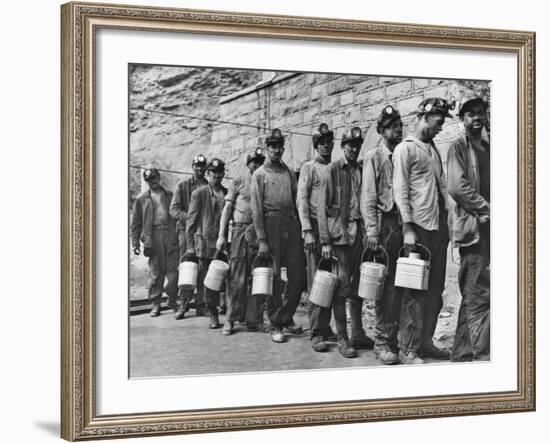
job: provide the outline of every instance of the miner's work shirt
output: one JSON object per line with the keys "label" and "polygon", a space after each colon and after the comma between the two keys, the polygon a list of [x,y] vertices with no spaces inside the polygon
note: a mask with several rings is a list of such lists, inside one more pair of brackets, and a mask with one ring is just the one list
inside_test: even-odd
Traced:
{"label": "miner's work shirt", "polygon": [[383,142],[378,147],[368,152],[365,157],[363,167],[362,189],[361,200],[361,211],[365,225],[366,232],[367,236],[375,236],[379,235],[379,231],[380,217],[382,213],[387,213],[393,210],[395,206],[392,187],[393,179],[393,172],[392,153]]}
{"label": "miner's work shirt", "polygon": [[267,238],[264,225],[266,216],[274,215],[280,215],[297,218],[297,212],[295,203],[296,199],[297,186],[295,176],[284,163],[273,164],[268,158],[263,165],[254,172],[251,182],[251,205],[253,213],[253,220],[258,240],[264,240]]}
{"label": "miner's work shirt", "polygon": [[316,160],[312,160],[303,164],[300,173],[300,179],[298,184],[297,199],[297,206],[300,220],[303,232],[313,230],[311,220],[317,220],[317,213],[319,206],[319,195],[321,178],[328,168],[329,163],[323,164]]}
{"label": "miner's work shirt", "polygon": [[439,217],[440,203],[446,206],[447,195],[446,181],[443,170],[441,158],[433,143],[424,143],[410,134],[406,139],[397,146],[393,154],[394,173],[393,178],[394,198],[399,210],[403,223],[414,223],[423,228],[430,231],[437,231],[439,227]]}
{"label": "miner's work shirt", "polygon": [[229,188],[229,191],[225,198],[225,200],[233,203],[233,222],[247,224],[252,222],[252,213],[250,205],[251,197],[251,176],[249,173],[248,175],[235,178]]}

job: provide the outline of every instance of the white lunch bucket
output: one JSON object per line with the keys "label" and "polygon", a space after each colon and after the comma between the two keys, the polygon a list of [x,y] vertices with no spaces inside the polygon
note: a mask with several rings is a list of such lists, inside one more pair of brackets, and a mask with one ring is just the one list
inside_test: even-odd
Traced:
{"label": "white lunch bucket", "polygon": [[178,286],[184,289],[193,289],[197,286],[198,274],[198,263],[191,261],[184,261],[179,264],[178,271]]}
{"label": "white lunch bucket", "polygon": [[[395,282],[395,286],[419,290],[427,290],[430,270],[431,254],[429,250],[422,245],[417,244],[428,252],[428,260],[424,260],[420,258],[420,254],[416,253],[409,253],[408,257],[399,257],[397,262]],[[403,249],[403,247],[401,247],[400,254]]]}
{"label": "white lunch bucket", "polygon": [[204,280],[204,286],[209,289],[215,291],[221,291],[224,286],[225,280],[227,276],[229,269],[229,264],[221,260],[215,259],[211,261],[211,262]]}
{"label": "white lunch bucket", "polygon": [[[253,262],[252,280],[252,284],[251,295],[260,295],[271,296],[273,291],[273,284],[274,274],[273,267],[264,266],[262,267],[254,267],[258,256],[256,256]],[[272,266],[273,264],[273,259],[270,255]]]}
{"label": "white lunch bucket", "polygon": [[323,260],[321,258],[316,270],[309,296],[309,301],[319,306],[327,308],[330,307],[335,290],[338,283],[338,276],[336,260],[332,260],[332,272],[319,269],[319,266]]}
{"label": "white lunch bucket", "polygon": [[[360,278],[358,290],[358,296],[366,300],[375,302],[381,299],[383,292],[384,285],[387,272],[387,268],[389,259],[384,247],[379,247],[384,253],[386,257],[386,265],[372,261],[365,261],[360,264]],[[373,260],[376,260],[376,256],[373,254]],[[363,250],[363,257],[367,250]]]}

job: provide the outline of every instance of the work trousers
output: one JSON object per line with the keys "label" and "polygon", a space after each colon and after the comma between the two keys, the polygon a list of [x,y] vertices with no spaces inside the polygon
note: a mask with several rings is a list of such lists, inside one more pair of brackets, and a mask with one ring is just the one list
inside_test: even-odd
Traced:
{"label": "work trousers", "polygon": [[397,260],[399,257],[399,252],[403,244],[403,239],[402,228],[399,224],[396,210],[391,212],[382,214],[380,236],[380,243],[386,251],[388,257],[387,269],[387,273],[381,298],[375,304],[375,346],[387,345],[394,350],[397,350],[397,338],[399,327],[399,323],[401,308],[402,295],[403,289],[395,286],[395,276]]}
{"label": "work trousers", "polygon": [[480,225],[480,241],[472,246],[460,248],[460,268],[458,278],[462,300],[459,312],[456,332],[451,357],[452,361],[469,361],[473,359],[488,360],[490,353],[490,270],[489,223]]}
{"label": "work trousers", "polygon": [[[182,303],[188,303],[195,295],[195,307],[201,307],[205,305],[204,298],[204,289],[203,285],[204,275],[206,275],[206,270],[204,273],[201,280],[200,265],[199,266],[199,274],[198,278],[196,295],[194,289],[179,289],[182,301]],[[187,245],[185,229],[182,232],[181,228],[178,234],[179,242],[179,257],[180,263],[183,261],[187,250]]]}
{"label": "work trousers", "polygon": [[[148,262],[149,279],[147,288],[149,299],[154,303],[160,303],[163,291],[167,294],[169,301],[175,303],[177,295],[177,285],[178,273],[177,269],[178,263],[178,250],[177,245],[171,243],[171,232],[167,229],[159,229],[153,228],[152,235],[152,245],[153,255],[149,257]],[[166,286],[163,285],[166,279]]]}
{"label": "work trousers", "polygon": [[[270,323],[273,328],[280,328],[288,325],[293,321],[293,317],[300,301],[301,293],[305,288],[306,283],[305,260],[301,235],[301,227],[297,218],[272,213],[265,221],[265,228],[269,250],[274,262],[274,272],[273,295],[266,300],[266,308]],[[280,274],[281,266],[286,266],[288,280],[284,302],[282,297],[283,285]]]}
{"label": "work trousers", "polygon": [[[332,332],[329,327],[331,319],[332,312],[330,307],[322,307],[312,302],[308,302],[309,325],[310,335],[311,337],[318,336],[328,337]],[[315,273],[321,257],[321,246],[319,242],[319,234],[317,220],[311,220],[312,230],[316,240],[315,249],[311,252],[306,252],[306,263],[308,282],[308,293],[310,293]]]}
{"label": "work trousers", "polygon": [[[413,224],[419,242],[431,252],[431,265],[427,290],[416,290],[404,288],[402,297],[399,336],[399,348],[406,352],[412,351],[417,352],[423,348],[433,347],[433,337],[437,324],[439,314],[443,305],[443,300],[442,296],[445,285],[447,250],[449,239],[446,217],[448,213],[440,208],[439,231],[428,231],[417,225]],[[425,251],[421,248],[416,248],[418,252],[425,256]]]}
{"label": "work trousers", "polygon": [[228,295],[227,320],[230,322],[240,321],[241,322],[246,321],[248,327],[254,326],[263,322],[262,316],[263,312],[264,296],[251,296],[251,284],[252,262],[257,253],[257,248],[252,249],[247,240],[245,234],[246,228],[250,229],[252,225],[238,224],[234,224],[232,230],[232,236],[230,252],[230,264],[228,284]]}
{"label": "work trousers", "polygon": [[338,284],[335,290],[332,301],[332,307],[337,333],[342,334],[347,333],[346,300],[349,306],[351,329],[351,338],[355,337],[359,338],[365,336],[362,323],[362,305],[363,299],[358,296],[359,273],[362,251],[362,240],[359,228],[354,245],[334,245],[333,248],[334,253],[338,260]]}

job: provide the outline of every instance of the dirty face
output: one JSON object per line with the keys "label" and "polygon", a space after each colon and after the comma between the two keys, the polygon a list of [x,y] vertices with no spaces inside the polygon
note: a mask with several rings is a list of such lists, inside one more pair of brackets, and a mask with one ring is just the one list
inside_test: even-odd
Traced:
{"label": "dirty face", "polygon": [[321,139],[318,143],[316,148],[318,153],[321,157],[327,158],[331,157],[334,146],[334,142],[331,140]]}
{"label": "dirty face", "polygon": [[397,118],[392,121],[389,125],[384,128],[382,132],[382,137],[387,141],[388,145],[392,146],[396,146],[398,144],[402,141],[403,128],[403,124],[401,118]]}
{"label": "dirty face", "polygon": [[247,167],[251,174],[253,174],[255,170],[256,170],[261,166],[263,162],[259,160],[251,160],[247,165]]}
{"label": "dirty face", "polygon": [[425,114],[421,120],[422,128],[422,132],[426,140],[430,141],[437,136],[442,129],[443,125],[445,121],[445,116],[442,114]]}
{"label": "dirty face", "polygon": [[148,185],[151,190],[158,190],[160,186],[160,177],[156,175],[155,175],[150,178],[149,179],[147,182]]}
{"label": "dirty face", "polygon": [[213,185],[221,185],[223,179],[225,174],[225,171],[214,171],[210,170],[209,172],[209,176],[211,181]]}
{"label": "dirty face", "polygon": [[196,163],[196,164],[192,166],[193,171],[196,178],[204,178],[206,170],[206,165],[198,163]]}
{"label": "dirty face", "polygon": [[280,162],[282,161],[282,157],[285,149],[284,147],[284,143],[277,143],[273,144],[269,144],[267,147],[267,151],[269,159],[273,162]]}
{"label": "dirty face", "polygon": [[344,150],[344,155],[347,161],[352,163],[357,162],[358,157],[361,149],[362,143],[358,142],[351,141],[346,143],[342,146],[343,152]]}
{"label": "dirty face", "polygon": [[487,114],[485,108],[482,104],[477,104],[468,108],[463,114],[462,121],[466,130],[472,132],[477,133],[481,132],[483,128],[487,123]]}

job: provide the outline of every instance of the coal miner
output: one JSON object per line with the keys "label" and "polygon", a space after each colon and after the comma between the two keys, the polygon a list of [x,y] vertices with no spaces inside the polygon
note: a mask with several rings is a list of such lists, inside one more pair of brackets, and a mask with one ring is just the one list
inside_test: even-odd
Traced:
{"label": "coal miner", "polygon": [[[205,175],[207,164],[205,156],[200,154],[193,158],[192,162],[193,176],[178,183],[170,205],[170,214],[176,221],[179,240],[180,262],[182,261],[187,250],[186,231],[186,223],[188,210],[192,192],[199,187],[208,184]],[[183,294],[184,290],[180,288],[179,292],[180,304],[176,314],[176,319],[183,319],[187,304],[194,294]],[[205,315],[204,299],[204,295],[202,291],[198,291],[195,299],[196,315]]]}
{"label": "coal miner", "polygon": [[395,148],[402,140],[403,125],[400,114],[393,106],[387,105],[383,109],[377,120],[377,132],[382,136],[380,145],[366,154],[363,165],[361,208],[366,234],[366,246],[371,254],[376,254],[381,246],[386,251],[388,260],[387,267],[387,273],[381,298],[375,302],[375,342],[374,353],[382,364],[395,364],[399,363],[397,339],[401,306],[401,294],[402,290],[394,285],[395,279],[396,264],[403,241],[402,229],[399,222],[397,208],[393,196],[393,167],[392,158]]}
{"label": "coal miner", "polygon": [[[315,158],[304,163],[301,168],[297,194],[297,202],[298,212],[302,228],[307,266],[308,292],[310,291],[314,275],[321,256],[321,246],[319,240],[319,232],[317,214],[319,206],[319,197],[321,178],[326,171],[331,160],[334,143],[334,134],[324,122],[312,135],[312,140],[315,151]],[[318,352],[325,352],[328,348],[325,341],[328,337],[332,337],[333,333],[329,325],[331,317],[331,309],[322,307],[310,302],[309,307],[309,324],[311,343],[313,349]]]}
{"label": "coal miner", "polygon": [[[334,256],[337,260],[339,281],[332,299],[332,307],[338,338],[338,350],[344,358],[357,357],[356,348],[372,348],[373,342],[366,335],[362,325],[362,299],[357,295],[360,263],[362,250],[362,225],[360,209],[361,191],[361,169],[357,160],[364,140],[360,128],[355,127],[350,130],[344,131],[341,141],[344,157],[331,163],[321,180],[318,219],[323,258],[330,259]],[[348,300],[351,324],[351,341],[348,335],[347,330],[346,301]]]}
{"label": "coal miner", "polygon": [[442,294],[445,286],[446,258],[449,240],[447,224],[447,188],[442,159],[433,141],[442,128],[446,118],[453,118],[449,111],[452,107],[446,100],[439,98],[427,98],[419,104],[417,115],[417,126],[415,132],[407,136],[395,149],[393,157],[394,167],[394,196],[403,224],[404,245],[407,251],[415,250],[419,242],[431,252],[431,266],[427,290],[404,289],[403,293],[399,337],[400,359],[405,364],[424,363],[423,357],[442,359],[449,359],[449,353],[436,347],[433,342],[433,337],[437,324],[438,317],[443,304]]}
{"label": "coal miner", "polygon": [[459,116],[465,128],[465,133],[452,143],[449,149],[447,160],[448,190],[451,197],[450,223],[451,237],[454,246],[459,248],[460,258],[460,266],[458,281],[462,298],[451,359],[455,361],[488,360],[490,352],[490,164],[490,145],[482,136],[483,129],[487,124],[486,102],[480,96],[468,96],[459,108]]}
{"label": "coal miner", "polygon": [[253,258],[257,255],[258,244],[252,220],[251,199],[251,175],[264,163],[265,157],[260,147],[248,154],[246,159],[247,173],[234,179],[225,198],[225,205],[222,213],[216,249],[222,251],[227,243],[229,221],[232,220],[230,252],[230,264],[228,284],[228,308],[222,334],[229,335],[233,334],[235,322],[246,322],[247,331],[257,331],[263,320],[263,296],[251,296],[250,278]]}
{"label": "coal miner", "polygon": [[131,234],[133,251],[135,255],[140,255],[140,239],[143,244],[143,255],[148,258],[149,279],[147,284],[148,296],[153,305],[150,315],[154,317],[160,315],[161,298],[164,289],[168,297],[168,304],[173,307],[176,303],[177,289],[178,243],[175,222],[170,216],[169,209],[172,193],[164,189],[160,184],[160,174],[158,169],[144,169],[143,177],[149,188],[137,196],[134,202],[131,221]]}
{"label": "coal miner", "polygon": [[210,264],[216,255],[216,244],[222,211],[224,206],[224,200],[227,190],[221,183],[225,174],[225,164],[221,159],[213,158],[208,165],[209,184],[198,188],[192,193],[188,211],[186,229],[187,249],[186,253],[189,258],[199,257],[199,263],[198,290],[203,290],[207,307],[210,317],[209,328],[214,329],[219,328],[218,309],[220,302],[220,293],[204,286],[204,280]]}
{"label": "coal miner", "polygon": [[[301,229],[296,205],[297,184],[295,174],[281,161],[284,150],[284,137],[279,129],[274,129],[266,139],[268,157],[265,162],[252,176],[251,193],[251,202],[253,221],[259,245],[258,255],[265,260],[270,256],[273,260],[274,272],[273,295],[266,299],[267,312],[271,326],[271,337],[273,342],[280,343],[287,341],[283,329],[288,332],[299,334],[303,332],[301,327],[295,324],[293,317],[299,303],[302,291],[305,287],[305,260],[301,237]],[[281,266],[286,266],[288,281],[286,288],[284,302],[282,296]]]}

